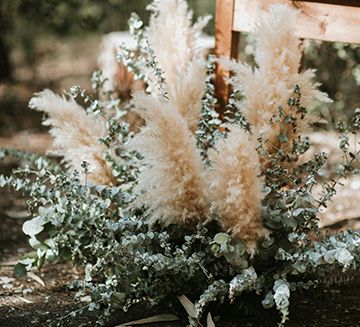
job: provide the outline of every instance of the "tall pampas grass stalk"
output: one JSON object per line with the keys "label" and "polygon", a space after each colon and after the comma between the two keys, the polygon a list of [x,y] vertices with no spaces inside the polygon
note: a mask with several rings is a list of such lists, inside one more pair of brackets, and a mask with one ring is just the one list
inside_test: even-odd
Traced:
{"label": "tall pampas grass stalk", "polygon": [[149,210],[151,222],[159,221],[164,225],[174,224],[187,225],[194,225],[208,218],[208,204],[206,200],[206,186],[202,174],[202,164],[194,137],[189,130],[183,118],[170,103],[139,91],[134,96],[135,111],[145,120],[145,126],[129,143],[128,147],[141,153],[144,158],[144,166],[141,171],[136,191],[139,195],[138,203],[144,204]]}
{"label": "tall pampas grass stalk", "polygon": [[49,90],[44,90],[33,97],[29,103],[29,107],[38,111],[45,112],[48,117],[43,121],[43,125],[50,126],[50,133],[53,138],[54,153],[58,155],[63,156],[70,168],[80,170],[81,165],[84,161],[88,163],[90,173],[87,179],[96,184],[112,185],[113,179],[111,171],[103,158],[104,151],[106,150],[105,146],[100,143],[99,139],[106,135],[105,121],[98,117],[96,119],[86,114],[85,110],[72,99],[67,99],[55,94]]}
{"label": "tall pampas grass stalk", "polygon": [[256,148],[255,142],[242,130],[238,127],[230,126],[228,137],[224,140],[222,139],[217,142],[216,148],[209,151],[209,157],[211,161],[212,167],[208,175],[211,184],[210,191],[213,208],[223,229],[232,234],[234,238],[244,240],[249,252],[254,254],[256,250],[256,245],[259,240],[267,236],[269,232],[262,226],[261,211],[261,202],[263,198],[263,186],[260,177],[261,172],[259,158]]}
{"label": "tall pampas grass stalk", "polygon": [[186,0],[155,0],[147,7],[152,13],[146,33],[149,44],[153,51],[160,68],[163,70],[169,98],[172,105],[184,118],[189,128],[193,133],[196,131],[200,116],[202,100],[205,91],[206,73],[206,65],[203,52],[199,46],[199,38],[203,29],[211,18],[210,16],[202,17],[194,24],[192,24],[192,13],[188,8]]}
{"label": "tall pampas grass stalk", "polygon": [[[269,12],[262,13],[258,23],[255,27],[254,33],[256,43],[255,60],[257,67],[253,68],[243,63],[224,60],[224,65],[234,73],[229,81],[235,91],[239,91],[243,95],[244,99],[242,104],[243,112],[251,125],[253,133],[256,138],[261,137],[268,142],[267,149],[270,154],[279,148],[278,134],[284,127],[284,120],[274,124],[269,123],[272,117],[276,116],[280,106],[284,111],[284,118],[292,110],[287,104],[297,84],[301,91],[301,105],[307,108],[317,101],[324,102],[331,102],[326,94],[318,91],[319,83],[312,82],[314,75],[314,70],[307,70],[303,72],[299,72],[301,57],[301,41],[296,37],[295,28],[298,12],[285,5],[270,6]],[[289,135],[289,144],[303,132],[307,125],[306,121],[298,123],[297,132]]]}

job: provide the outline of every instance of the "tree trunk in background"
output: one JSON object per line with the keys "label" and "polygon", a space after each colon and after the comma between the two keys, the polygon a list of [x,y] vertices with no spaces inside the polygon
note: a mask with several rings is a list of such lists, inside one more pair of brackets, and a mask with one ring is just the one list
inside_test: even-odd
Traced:
{"label": "tree trunk in background", "polygon": [[10,52],[10,50],[6,43],[4,39],[0,36],[0,80],[7,80],[11,79],[11,65],[9,56]]}
{"label": "tree trunk in background", "polygon": [[8,33],[11,28],[12,18],[10,14],[11,3],[13,2],[0,0],[0,80],[10,80],[12,76],[11,64],[10,59],[10,48],[7,37],[8,37]]}

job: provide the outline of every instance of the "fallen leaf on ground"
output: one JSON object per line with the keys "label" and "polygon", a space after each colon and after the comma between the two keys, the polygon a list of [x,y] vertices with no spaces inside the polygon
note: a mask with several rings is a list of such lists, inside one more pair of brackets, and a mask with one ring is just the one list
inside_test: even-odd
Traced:
{"label": "fallen leaf on ground", "polygon": [[16,211],[10,210],[6,210],[8,211],[5,211],[6,216],[10,218],[17,219],[24,219],[28,217],[29,217],[29,212],[26,210]]}
{"label": "fallen leaf on ground", "polygon": [[27,276],[29,277],[41,285],[41,286],[46,287],[45,282],[38,276],[31,272],[28,272]]}
{"label": "fallen leaf on ground", "polygon": [[207,327],[216,327],[211,315],[210,311],[207,316]]}
{"label": "fallen leaf on ground", "polygon": [[178,296],[178,298],[181,303],[190,317],[197,319],[198,317],[197,311],[195,305],[184,295],[180,295],[182,296]]}
{"label": "fallen leaf on ground", "polygon": [[154,316],[151,317],[138,320],[134,321],[127,322],[114,327],[122,327],[129,326],[146,324],[160,322],[165,322],[176,321],[180,319],[175,315],[171,314],[162,314]]}
{"label": "fallen leaf on ground", "polygon": [[17,298],[28,304],[33,304],[34,302],[23,297],[19,296],[17,296]]}

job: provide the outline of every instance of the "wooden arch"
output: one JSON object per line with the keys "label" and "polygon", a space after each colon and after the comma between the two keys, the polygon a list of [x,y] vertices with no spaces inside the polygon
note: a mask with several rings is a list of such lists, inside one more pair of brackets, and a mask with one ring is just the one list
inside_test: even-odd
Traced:
{"label": "wooden arch", "polygon": [[[297,34],[299,38],[315,39],[334,42],[356,43],[360,44],[360,0],[304,0],[300,1],[296,0],[216,0],[216,11],[215,34],[216,43],[215,52],[218,57],[237,58],[240,32],[249,32],[260,11],[267,10],[270,5],[275,4],[286,4],[300,10],[300,15],[297,27]],[[229,89],[224,79],[230,74],[218,64],[216,74],[216,91],[220,104],[220,111],[224,110],[229,94]]]}

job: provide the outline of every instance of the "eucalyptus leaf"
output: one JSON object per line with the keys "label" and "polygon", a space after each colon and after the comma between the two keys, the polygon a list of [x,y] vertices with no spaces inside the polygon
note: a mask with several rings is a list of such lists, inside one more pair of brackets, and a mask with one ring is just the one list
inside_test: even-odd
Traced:
{"label": "eucalyptus leaf", "polygon": [[221,245],[226,244],[230,241],[230,236],[228,234],[224,233],[217,233],[214,238],[214,242],[216,242],[216,243]]}
{"label": "eucalyptus leaf", "polygon": [[25,222],[23,225],[22,229],[25,234],[30,236],[34,236],[38,234],[44,230],[44,225],[45,225],[47,221],[42,217],[38,216]]}
{"label": "eucalyptus leaf", "polygon": [[14,271],[15,275],[17,278],[25,276],[27,273],[26,266],[24,264],[18,263],[17,263],[14,268]]}

